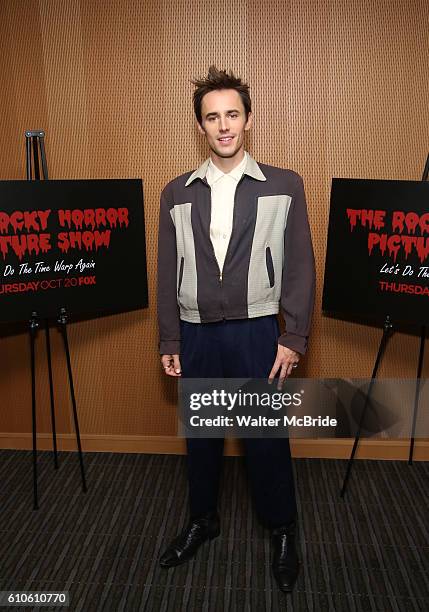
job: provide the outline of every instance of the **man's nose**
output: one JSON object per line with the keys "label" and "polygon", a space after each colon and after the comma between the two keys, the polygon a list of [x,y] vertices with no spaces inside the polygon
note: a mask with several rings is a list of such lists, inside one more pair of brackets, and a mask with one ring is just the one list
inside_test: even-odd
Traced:
{"label": "man's nose", "polygon": [[219,119],[219,130],[222,132],[224,132],[228,130],[228,125],[227,118],[225,117],[220,116]]}

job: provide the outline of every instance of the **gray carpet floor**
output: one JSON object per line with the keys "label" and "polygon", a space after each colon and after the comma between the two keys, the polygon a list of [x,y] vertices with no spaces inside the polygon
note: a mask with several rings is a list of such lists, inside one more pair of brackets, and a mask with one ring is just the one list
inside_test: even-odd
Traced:
{"label": "gray carpet floor", "polygon": [[300,521],[299,545],[302,568],[293,595],[286,595],[278,591],[270,572],[271,553],[268,532],[257,523],[249,494],[243,458],[225,458],[221,503],[222,531],[220,537],[204,546],[196,558],[184,566],[169,570],[159,569],[158,558],[165,547],[187,521],[187,496],[185,458],[176,456],[94,453],[84,454],[89,492],[82,494],[77,454],[60,453],[60,471],[54,471],[51,453],[39,453],[39,511],[32,510],[32,472],[31,453],[22,451],[0,451],[0,590],[65,590],[70,592],[70,610],[87,612],[104,611],[222,612],[305,611],[429,611],[429,529],[428,525],[429,463],[419,462],[410,467],[405,462],[355,461],[345,501],[338,496],[347,462],[336,460],[299,459],[294,461]]}

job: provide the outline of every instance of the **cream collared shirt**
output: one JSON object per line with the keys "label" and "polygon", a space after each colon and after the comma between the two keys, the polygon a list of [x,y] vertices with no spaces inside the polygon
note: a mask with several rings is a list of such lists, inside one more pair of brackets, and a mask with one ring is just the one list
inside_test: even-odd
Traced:
{"label": "cream collared shirt", "polygon": [[247,153],[245,153],[243,160],[230,172],[226,174],[217,168],[210,158],[210,160],[207,168],[206,179],[211,188],[211,213],[210,236],[214,249],[216,258],[221,272],[222,272],[226,254],[232,231],[235,192],[239,181],[243,174],[247,163]]}

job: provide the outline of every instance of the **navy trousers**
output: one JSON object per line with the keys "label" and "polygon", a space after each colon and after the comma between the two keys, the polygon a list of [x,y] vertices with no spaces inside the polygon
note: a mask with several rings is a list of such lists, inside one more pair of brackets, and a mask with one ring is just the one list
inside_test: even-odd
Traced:
{"label": "navy trousers", "polygon": [[[181,356],[182,376],[191,378],[267,378],[275,359],[279,334],[278,322],[275,315],[263,317],[198,324],[181,322]],[[289,442],[289,438],[257,439],[243,439],[250,484],[257,512],[262,523],[270,528],[286,525],[296,518],[296,503]],[[197,518],[203,514],[217,510],[219,485],[223,461],[224,439],[187,439],[190,518]]]}

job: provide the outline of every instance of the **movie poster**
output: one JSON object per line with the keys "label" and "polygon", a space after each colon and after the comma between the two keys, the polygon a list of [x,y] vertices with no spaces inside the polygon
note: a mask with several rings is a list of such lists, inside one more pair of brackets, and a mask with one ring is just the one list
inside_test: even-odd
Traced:
{"label": "movie poster", "polygon": [[421,181],[404,181],[345,179],[333,179],[332,187],[323,299],[323,310],[331,314],[373,316],[380,320],[389,315],[392,320],[422,324],[429,323],[429,184]]}
{"label": "movie poster", "polygon": [[98,315],[147,307],[147,283],[142,185],[140,180],[108,180],[0,181],[0,321],[28,320],[34,310],[42,318],[57,317],[61,307],[65,307],[68,315]]}

